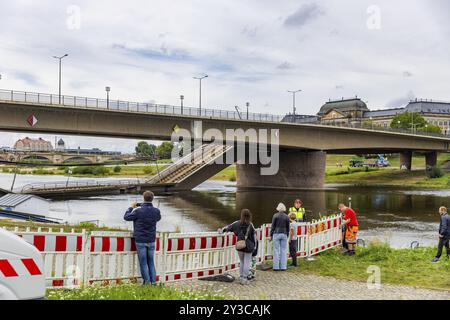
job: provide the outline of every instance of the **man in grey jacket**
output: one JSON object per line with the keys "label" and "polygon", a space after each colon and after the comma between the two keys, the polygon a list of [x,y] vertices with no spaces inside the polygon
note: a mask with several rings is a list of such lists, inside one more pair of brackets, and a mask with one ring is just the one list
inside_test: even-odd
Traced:
{"label": "man in grey jacket", "polygon": [[443,206],[439,208],[439,212],[441,216],[440,218],[439,233],[439,238],[438,251],[435,258],[433,258],[432,262],[438,262],[442,254],[443,248],[445,245],[446,249],[447,257],[446,259],[448,260],[450,253],[449,240],[450,242],[450,217],[447,212],[447,208]]}

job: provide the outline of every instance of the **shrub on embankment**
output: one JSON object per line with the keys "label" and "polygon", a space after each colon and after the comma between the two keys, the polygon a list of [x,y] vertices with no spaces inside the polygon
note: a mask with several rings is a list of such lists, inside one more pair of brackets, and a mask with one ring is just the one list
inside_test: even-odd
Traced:
{"label": "shrub on embankment", "polygon": [[135,284],[121,284],[123,285],[100,286],[96,285],[84,287],[80,289],[76,289],[66,290],[62,289],[54,290],[47,290],[47,298],[51,300],[223,300],[226,298],[220,295],[217,290],[213,293],[208,291],[196,291],[175,289],[161,285],[153,286],[143,286]]}
{"label": "shrub on embankment", "polygon": [[435,256],[437,247],[426,247],[414,249],[395,249],[383,244],[371,244],[366,248],[358,247],[356,256],[348,256],[340,254],[341,248],[324,252],[316,256],[314,261],[305,261],[301,259],[298,260],[299,267],[291,271],[310,273],[323,276],[329,276],[342,279],[361,281],[367,281],[369,275],[367,267],[371,266],[379,266],[381,273],[381,284],[385,283],[407,285],[429,288],[437,288],[450,290],[450,262],[444,260],[445,254],[439,263],[431,263],[431,259]]}
{"label": "shrub on embankment", "polygon": [[106,167],[102,166],[78,166],[71,169],[67,168],[66,167],[65,173],[69,173],[70,169],[72,173],[74,175],[93,175],[97,176],[102,175],[106,175],[110,173],[110,169]]}

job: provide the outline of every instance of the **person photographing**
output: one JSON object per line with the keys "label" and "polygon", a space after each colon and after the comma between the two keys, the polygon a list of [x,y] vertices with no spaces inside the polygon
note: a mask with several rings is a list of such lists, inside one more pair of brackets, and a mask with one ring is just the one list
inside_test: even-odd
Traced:
{"label": "person photographing", "polygon": [[135,202],[127,209],[124,216],[124,220],[133,222],[134,237],[135,239],[140,268],[141,273],[144,285],[151,284],[156,284],[156,270],[154,261],[156,245],[156,228],[157,222],[161,220],[160,210],[153,206],[152,202],[154,198],[154,194],[150,191],[145,191],[143,194],[143,203],[139,205]]}

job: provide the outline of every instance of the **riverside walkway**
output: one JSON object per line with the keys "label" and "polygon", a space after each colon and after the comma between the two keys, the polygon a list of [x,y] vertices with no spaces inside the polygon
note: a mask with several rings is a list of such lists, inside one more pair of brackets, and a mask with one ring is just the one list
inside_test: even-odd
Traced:
{"label": "riverside walkway", "polygon": [[[189,280],[168,284],[167,285],[175,288],[186,289],[206,290],[211,291],[217,294],[228,295],[242,300],[251,299],[284,300],[282,299],[295,300],[358,300],[358,299],[369,300],[450,300],[450,291],[442,290],[425,289],[408,286],[399,285],[381,284],[381,289],[368,289],[367,284],[363,282],[343,280],[330,277],[319,276],[290,271],[284,272],[262,271],[257,271],[257,279],[248,285],[244,286],[240,285],[238,281],[231,283],[196,280]],[[231,272],[235,277],[240,278],[237,272]]]}

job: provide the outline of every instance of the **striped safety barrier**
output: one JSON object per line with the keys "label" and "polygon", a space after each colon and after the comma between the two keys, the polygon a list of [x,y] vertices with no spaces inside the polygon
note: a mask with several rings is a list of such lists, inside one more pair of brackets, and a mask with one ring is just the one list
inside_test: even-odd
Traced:
{"label": "striped safety barrier", "polygon": [[31,258],[24,258],[20,259],[0,259],[0,275],[7,278],[20,277],[24,277],[37,276],[42,275],[42,271],[39,268],[35,261]]}
{"label": "striped safety barrier", "polygon": [[[67,287],[76,287],[81,285],[98,283],[102,284],[119,283],[126,281],[136,282],[141,276],[134,238],[130,232],[102,232],[98,231],[77,233],[73,232],[66,233],[62,231],[58,232],[27,231],[20,231],[16,228],[14,232],[33,245],[41,252],[44,263],[44,272],[48,288]],[[215,232],[204,232],[202,233],[158,233],[156,241],[155,262],[158,282],[166,282],[206,277],[226,273],[239,267],[239,259],[235,246],[238,238],[233,233],[219,234]],[[342,216],[338,215],[307,223],[300,223],[297,230],[298,236],[298,257],[309,257],[323,251],[341,244],[341,236]],[[256,258],[259,263],[272,259],[273,244],[270,239],[270,224],[266,224],[255,230],[258,243],[258,250]],[[20,272],[24,272],[29,269],[21,262],[15,261],[11,264],[0,260],[0,274],[11,274],[11,268]],[[37,271],[28,264],[31,270]]]}

